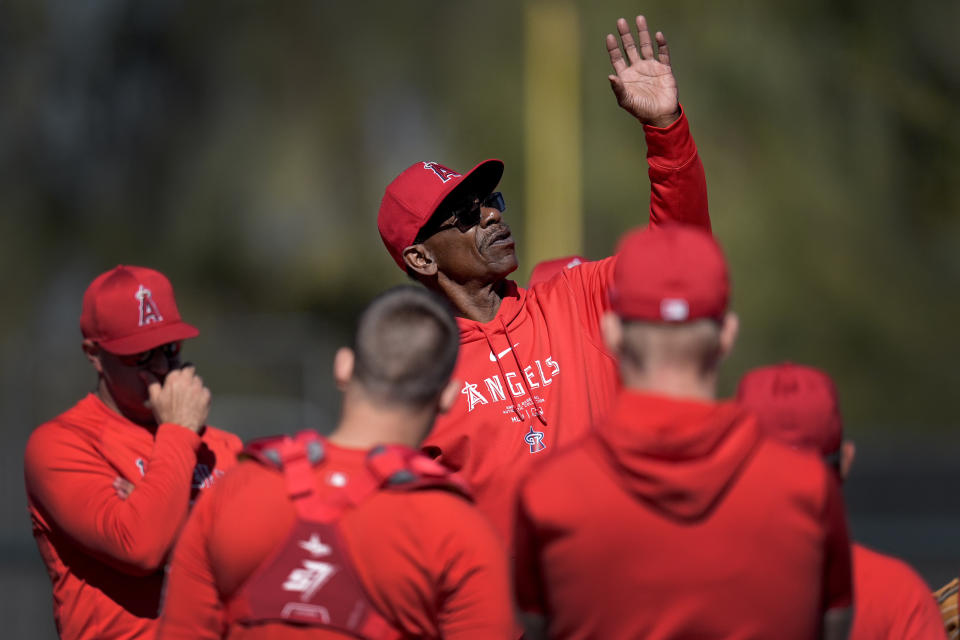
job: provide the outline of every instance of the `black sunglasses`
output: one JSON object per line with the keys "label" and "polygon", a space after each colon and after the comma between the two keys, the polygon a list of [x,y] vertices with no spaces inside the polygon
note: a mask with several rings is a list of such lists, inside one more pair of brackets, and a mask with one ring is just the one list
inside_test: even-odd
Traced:
{"label": "black sunglasses", "polygon": [[[503,213],[506,207],[504,198],[501,192],[493,192],[481,200],[474,198],[469,203],[465,203],[455,208],[441,210],[437,219],[439,223],[429,223],[422,228],[414,243],[420,243],[435,234],[456,227],[462,234],[480,223],[482,208],[494,208]],[[447,222],[452,217],[454,222]]]}
{"label": "black sunglasses", "polygon": [[136,366],[141,367],[145,366],[151,362],[158,351],[162,353],[168,359],[173,359],[179,355],[181,348],[181,342],[171,342],[140,353],[128,355],[117,355],[118,359],[126,366]]}

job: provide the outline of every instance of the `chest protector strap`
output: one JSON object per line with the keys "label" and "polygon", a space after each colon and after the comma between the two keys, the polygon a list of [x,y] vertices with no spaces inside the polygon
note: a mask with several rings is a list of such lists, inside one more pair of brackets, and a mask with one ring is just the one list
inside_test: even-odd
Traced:
{"label": "chest protector strap", "polygon": [[227,604],[229,622],[248,626],[273,622],[328,628],[360,638],[372,640],[392,640],[401,636],[372,604],[359,579],[338,522],[342,514],[379,490],[405,491],[429,488],[446,489],[470,498],[465,484],[440,464],[407,447],[393,445],[376,447],[367,454],[367,474],[352,474],[349,480],[334,470],[328,475],[322,491],[318,490],[319,475],[317,469],[325,464],[326,442],[316,431],[302,431],[294,437],[285,436],[254,441],[244,450],[248,456],[283,473],[288,495],[295,505],[297,518],[286,538],[257,568]]}

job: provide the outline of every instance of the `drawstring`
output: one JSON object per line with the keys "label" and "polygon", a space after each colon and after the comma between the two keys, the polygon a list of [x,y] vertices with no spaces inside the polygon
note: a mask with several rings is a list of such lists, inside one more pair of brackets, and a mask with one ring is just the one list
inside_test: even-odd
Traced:
{"label": "drawstring", "polygon": [[502,378],[509,394],[515,413],[522,423],[524,420],[523,416],[519,410],[518,405],[511,388],[509,381],[506,376],[506,373],[501,363],[491,339],[488,333],[480,326],[480,330],[486,339],[492,355],[496,361]]}
{"label": "drawstring", "polygon": [[[511,352],[518,367],[521,380],[531,399],[535,408],[535,412],[538,419],[543,426],[547,426],[547,422],[533,392],[526,379],[524,368],[519,359],[519,357],[513,347],[514,343],[510,335],[505,322],[500,318],[501,324]],[[497,358],[498,362],[499,365],[499,358]]]}

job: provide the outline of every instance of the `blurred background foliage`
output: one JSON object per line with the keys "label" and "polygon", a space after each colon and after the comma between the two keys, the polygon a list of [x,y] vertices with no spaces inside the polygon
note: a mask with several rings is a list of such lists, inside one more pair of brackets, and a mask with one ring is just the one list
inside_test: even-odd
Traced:
{"label": "blurred background foliage", "polygon": [[[328,362],[335,347],[349,338],[352,317],[373,294],[404,279],[382,247],[374,222],[384,186],[415,160],[436,160],[462,170],[489,156],[504,159],[508,215],[523,248],[525,176],[523,112],[524,1],[390,2],[115,0],[8,0],[0,4],[0,217],[2,409],[5,431],[3,503],[10,524],[0,540],[13,554],[27,548],[21,477],[23,445],[32,427],[64,410],[94,383],[80,352],[77,324],[82,292],[93,276],[119,263],[151,265],[172,277],[183,315],[203,332],[187,349],[215,394],[213,422],[247,436],[328,423],[337,415]],[[957,324],[960,313],[960,58],[956,36],[960,2],[809,0],[713,2],[578,1],[582,87],[584,251],[591,259],[608,255],[623,230],[646,221],[649,194],[642,129],[617,107],[606,79],[610,69],[602,39],[618,17],[646,13],[652,28],[666,32],[681,94],[707,173],[714,228],[731,261],[743,334],[722,382],[726,393],[749,366],[789,359],[824,367],[837,379],[851,434],[902,450],[919,441],[914,476],[943,458],[946,470],[957,449],[955,394],[960,385]],[[888,476],[901,480],[910,465],[897,456]],[[955,482],[955,475],[917,481],[918,488]],[[533,266],[521,253],[521,282]],[[32,576],[40,560],[27,552]]]}
{"label": "blurred background foliage", "polygon": [[[0,17],[0,140],[3,292],[2,337],[21,334],[54,309],[70,331],[83,287],[95,274],[120,262],[153,265],[170,273],[187,315],[223,320],[239,314],[305,312],[344,327],[368,297],[403,277],[391,264],[375,232],[375,213],[386,182],[415,159],[434,158],[463,169],[488,156],[502,157],[509,167],[503,184],[517,232],[523,240],[524,158],[522,118],[523,3],[254,2],[208,3],[103,0],[83,2],[5,2]],[[960,13],[957,3],[916,2],[902,7],[858,0],[772,3],[746,0],[734,3],[672,2],[643,7],[653,28],[667,32],[684,102],[706,167],[715,227],[733,262],[737,306],[744,319],[743,337],[726,386],[751,364],[792,357],[824,366],[839,379],[850,425],[910,423],[918,428],[945,428],[956,412],[947,399],[960,382],[954,322],[959,316],[960,234],[960,65],[954,32]],[[617,108],[607,86],[603,37],[618,16],[637,12],[631,3],[607,1],[581,4],[585,250],[590,257],[607,256],[622,230],[644,221],[648,190],[641,129]]]}

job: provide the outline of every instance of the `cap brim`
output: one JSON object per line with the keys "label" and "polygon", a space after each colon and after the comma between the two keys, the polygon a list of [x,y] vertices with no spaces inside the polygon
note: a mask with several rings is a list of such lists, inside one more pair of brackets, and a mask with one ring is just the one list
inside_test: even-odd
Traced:
{"label": "cap brim", "polygon": [[493,192],[501,180],[504,170],[504,163],[497,159],[488,159],[478,164],[465,175],[452,190],[441,199],[434,208],[430,218],[447,203],[456,201],[461,196],[474,191],[483,198]]}
{"label": "cap brim", "polygon": [[199,329],[181,321],[175,323],[158,325],[153,329],[141,331],[133,335],[108,341],[98,341],[99,346],[111,353],[119,355],[130,355],[147,351],[167,343],[194,338],[199,335]]}

